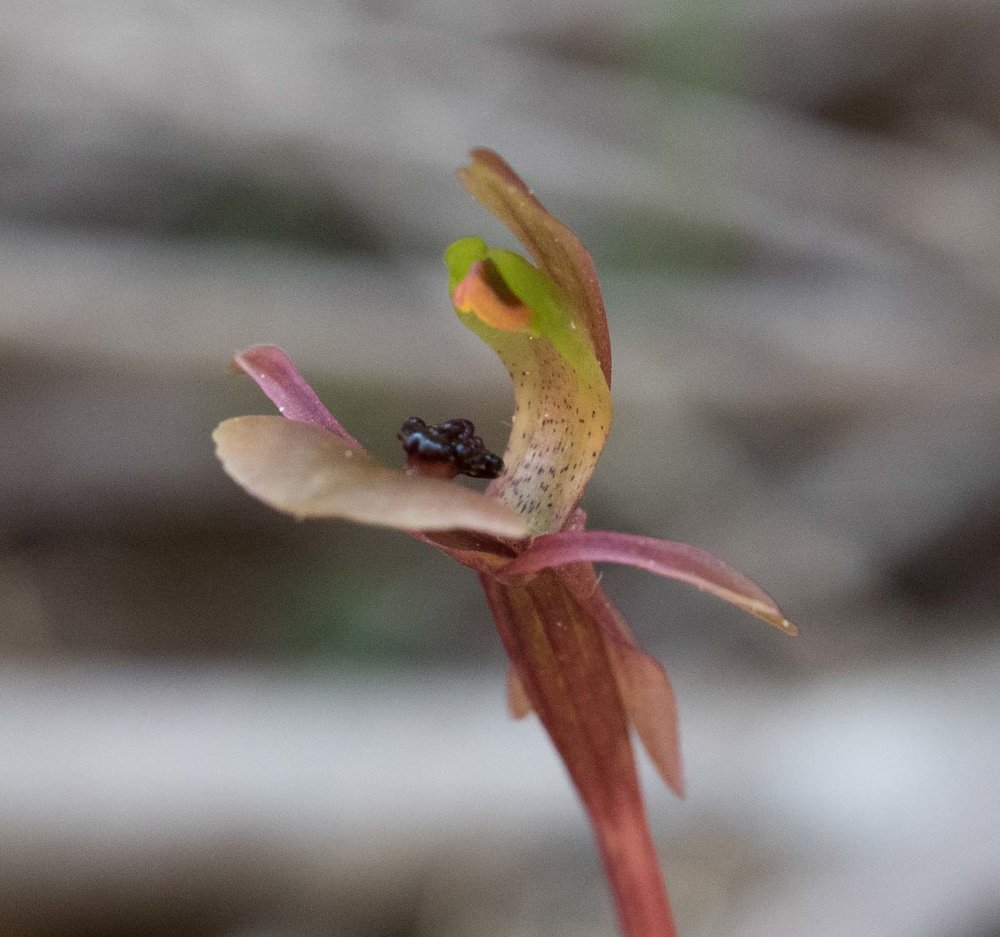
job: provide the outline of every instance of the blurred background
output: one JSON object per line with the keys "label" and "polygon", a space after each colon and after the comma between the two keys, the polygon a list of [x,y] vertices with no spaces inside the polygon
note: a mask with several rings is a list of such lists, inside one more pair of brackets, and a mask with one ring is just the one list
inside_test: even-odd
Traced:
{"label": "blurred background", "polygon": [[452,2],[9,0],[0,11],[0,685],[0,932],[18,937],[458,937],[462,935],[610,935],[614,919],[583,815],[536,721],[509,722],[503,708],[504,657],[473,576],[405,536],[335,524],[295,524],[244,497],[214,462],[209,433],[221,418],[272,409],[247,379],[226,373],[232,352],[263,340],[288,349],[343,423],[386,462],[401,462],[394,432],[407,416],[472,418],[492,447],[502,449],[512,401],[504,372],[449,311],[441,250],[469,232],[509,246],[510,237],[459,188],[452,174],[474,144],[495,147],[591,248],[603,279],[615,354],[616,427],[585,503],[593,525],[698,543],[757,578],[803,629],[794,641],[687,587],[610,567],[603,579],[648,647],[668,665],[679,695],[689,798],[674,802],[643,763],[654,830],[683,935],[994,937],[1000,933],[1000,699],[996,613],[1000,576],[1000,7],[986,0],[761,0],[751,3]]}

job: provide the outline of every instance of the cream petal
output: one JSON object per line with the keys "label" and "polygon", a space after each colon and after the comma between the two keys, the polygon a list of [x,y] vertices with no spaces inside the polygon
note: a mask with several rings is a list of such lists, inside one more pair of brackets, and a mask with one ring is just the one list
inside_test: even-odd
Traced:
{"label": "cream petal", "polygon": [[592,258],[573,233],[548,212],[506,162],[492,150],[475,149],[470,164],[457,172],[465,188],[509,228],[531,255],[536,265],[509,251],[490,247],[478,237],[465,238],[450,245],[445,255],[453,304],[462,322],[496,351],[514,382],[515,408],[508,445],[503,457],[507,470],[490,488],[528,518],[532,535],[559,531],[581,497],[607,439],[612,415],[610,391],[611,359],[605,310]]}
{"label": "cream petal", "polygon": [[411,531],[470,530],[514,539],[525,535],[525,523],[514,511],[496,499],[445,480],[410,476],[381,466],[337,436],[318,427],[273,416],[244,416],[223,421],[213,433],[217,453],[227,473],[244,489],[270,506],[299,518],[339,518]]}

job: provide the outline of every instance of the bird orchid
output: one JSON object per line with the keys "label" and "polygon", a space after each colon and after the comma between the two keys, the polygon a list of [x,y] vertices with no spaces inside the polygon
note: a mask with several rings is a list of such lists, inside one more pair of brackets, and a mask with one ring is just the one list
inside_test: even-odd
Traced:
{"label": "bird orchid", "polygon": [[[508,708],[517,718],[535,711],[562,759],[590,819],[625,937],[671,937],[675,929],[640,790],[629,730],[634,729],[664,781],[680,796],[683,790],[675,698],[664,668],[639,648],[623,618],[606,597],[594,569],[594,562],[627,564],[697,586],[757,616],[789,635],[797,632],[772,599],[749,579],[708,553],[690,545],[614,532],[588,531],[578,503],[606,441],[611,422],[611,355],[604,307],[592,259],[573,233],[550,214],[498,154],[479,148],[458,175],[465,188],[510,229],[534,261],[471,237],[453,243],[445,253],[452,303],[459,320],[495,350],[514,382],[515,412],[503,460],[484,452],[468,421],[454,420],[431,429],[413,417],[400,433],[409,456],[405,472],[378,465],[329,412],[279,347],[257,345],[233,359],[277,406],[281,416],[243,416],[224,421],[214,433],[218,456],[229,475],[253,496],[297,518],[338,518],[401,529],[436,547],[478,574],[510,662],[507,688]],[[473,475],[496,476],[482,493],[457,485],[450,479],[473,460]]]}

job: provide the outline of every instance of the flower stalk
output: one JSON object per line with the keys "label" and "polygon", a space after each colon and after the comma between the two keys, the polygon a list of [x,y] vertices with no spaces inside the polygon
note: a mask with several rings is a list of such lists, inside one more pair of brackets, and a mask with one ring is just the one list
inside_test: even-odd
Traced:
{"label": "flower stalk", "polygon": [[[337,518],[403,529],[477,572],[511,665],[507,688],[509,709],[518,718],[534,711],[554,744],[589,816],[625,937],[673,937],[675,929],[642,798],[630,735],[633,728],[665,782],[680,796],[683,788],[675,696],[664,668],[639,647],[625,621],[601,589],[593,562],[628,564],[699,587],[793,635],[796,630],[765,591],[711,554],[690,545],[615,532],[587,531],[579,503],[611,428],[611,365],[606,316],[592,259],[573,233],[549,213],[497,153],[479,149],[458,176],[466,188],[516,235],[534,262],[473,237],[454,242],[445,253],[451,301],[459,320],[495,350],[514,382],[515,410],[503,459],[486,451],[468,420],[450,420],[432,427],[413,416],[398,434],[408,458],[405,472],[377,465],[324,406],[282,350],[260,345],[236,356],[233,363],[255,380],[283,416],[236,417],[221,424],[213,435],[224,469],[253,496],[297,518]],[[450,481],[459,472],[492,479],[485,492],[471,491]]]}

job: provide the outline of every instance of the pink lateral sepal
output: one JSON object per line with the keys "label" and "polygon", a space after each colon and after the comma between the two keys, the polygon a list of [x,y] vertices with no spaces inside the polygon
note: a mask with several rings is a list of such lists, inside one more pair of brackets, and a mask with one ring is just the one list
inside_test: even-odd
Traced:
{"label": "pink lateral sepal", "polygon": [[584,562],[607,562],[631,566],[694,585],[748,612],[789,635],[797,635],[798,629],[784,615],[773,599],[750,579],[706,551],[688,544],[608,531],[565,531],[536,538],[530,547],[501,571],[503,577],[520,576],[546,569]]}

